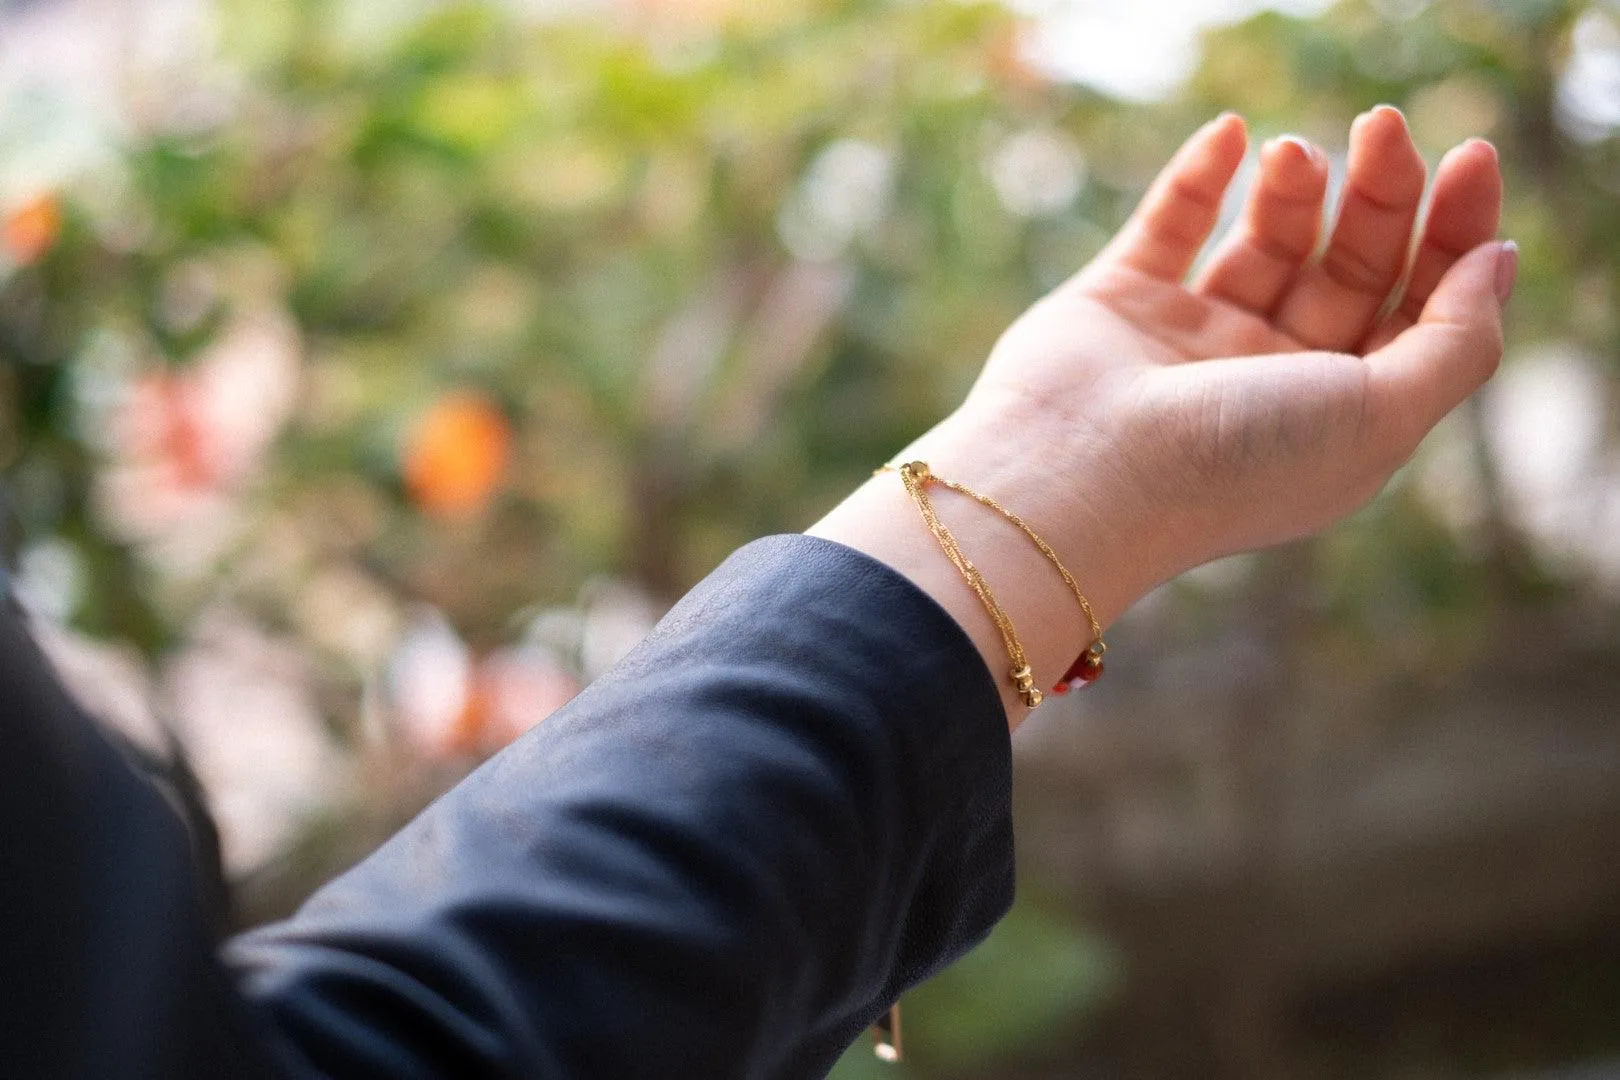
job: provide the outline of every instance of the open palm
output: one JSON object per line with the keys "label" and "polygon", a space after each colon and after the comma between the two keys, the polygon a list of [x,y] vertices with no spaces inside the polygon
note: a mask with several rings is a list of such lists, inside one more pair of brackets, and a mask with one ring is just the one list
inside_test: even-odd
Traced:
{"label": "open palm", "polygon": [[1240,117],[1223,115],[1195,134],[1167,166],[1127,226],[1092,264],[1025,314],[1002,338],[963,409],[1004,430],[1011,416],[1036,427],[1064,474],[1055,483],[1081,497],[1084,486],[1109,485],[1112,506],[1129,490],[1142,508],[1140,526],[1173,518],[1179,537],[1166,536],[1165,573],[1232,550],[1275,543],[1324,526],[1374,494],[1438,419],[1489,376],[1501,354],[1498,303],[1511,279],[1513,251],[1489,244],[1500,215],[1501,182],[1495,149],[1476,139],[1454,149],[1437,168],[1428,220],[1413,245],[1427,171],[1398,110],[1380,106],[1352,126],[1348,169],[1338,216],[1325,250],[1316,254],[1329,177],[1326,155],[1299,139],[1268,142],[1241,222],[1192,281],[1186,277],[1217,220],[1220,203],[1245,154],[1247,137]]}

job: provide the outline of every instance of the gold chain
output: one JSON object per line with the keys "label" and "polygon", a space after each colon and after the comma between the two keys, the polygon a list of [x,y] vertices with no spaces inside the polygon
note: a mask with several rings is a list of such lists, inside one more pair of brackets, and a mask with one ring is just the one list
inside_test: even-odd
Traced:
{"label": "gold chain", "polygon": [[[933,482],[965,496],[998,513],[1018,528],[1056,569],[1084,612],[1093,640],[1085,654],[1100,672],[1100,659],[1106,649],[1099,620],[1075,580],[1053,549],[1018,515],[991,498],[958,483],[934,476],[925,462],[915,461],[881,468],[875,473],[898,472],[904,487],[917,506],[925,524],[985,608],[1000,633],[1011,664],[1010,675],[1025,705],[1032,710],[1043,701],[1043,693],[1036,687],[1027,658],[1009,617],[998,603],[980,571],[962,551],[953,534],[940,519],[925,488]],[[876,1055],[884,1061],[895,1062],[901,1060],[900,1005],[895,1001],[884,1019],[872,1028]]]}
{"label": "gold chain", "polygon": [[1027,707],[1032,709],[1039,705],[1043,695],[1035,686],[1026,656],[1011,621],[994,597],[982,574],[961,550],[953,535],[940,519],[926,491],[928,483],[936,483],[965,496],[996,512],[1017,527],[1055,568],[1078,602],[1086,618],[1092,639],[1088,652],[1099,659],[1106,650],[1101,624],[1074,578],[1053,549],[1022,518],[993,499],[958,483],[933,475],[925,462],[915,461],[896,466],[883,466],[877,473],[896,471],[930,531],[981,602],[1001,635],[1012,666],[1010,675]]}

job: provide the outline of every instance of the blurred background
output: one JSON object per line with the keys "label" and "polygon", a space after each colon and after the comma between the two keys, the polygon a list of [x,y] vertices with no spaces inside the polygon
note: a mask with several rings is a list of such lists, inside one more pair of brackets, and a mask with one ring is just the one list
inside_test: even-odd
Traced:
{"label": "blurred background", "polygon": [[238,925],[282,915],[473,765],[568,700],[731,549],[763,533],[801,529],[958,400],[1002,328],[1099,249],[1180,139],[1219,109],[1244,111],[1259,137],[1297,131],[1342,157],[1348,122],[1376,102],[1401,105],[1430,161],[1474,133],[1501,147],[1510,195],[1504,231],[1525,247],[1507,364],[1495,383],[1443,426],[1375,504],[1322,539],[1204,567],[1149,596],[1112,632],[1108,679],[1041,710],[1018,738],[1021,895],[1015,913],[980,950],[907,1000],[908,1064],[882,1068],[857,1046],[839,1078],[1620,1077],[1620,3],[1585,0],[1224,0],[952,2],[761,0],[14,0],[0,4],[0,443],[8,565],[60,665],[95,709],[160,758],[181,744],[213,802]]}

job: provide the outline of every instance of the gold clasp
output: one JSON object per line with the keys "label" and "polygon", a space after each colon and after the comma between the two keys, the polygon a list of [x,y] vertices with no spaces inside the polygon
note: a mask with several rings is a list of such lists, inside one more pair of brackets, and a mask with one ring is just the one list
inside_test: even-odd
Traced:
{"label": "gold clasp", "polygon": [[907,463],[902,468],[908,471],[919,484],[926,484],[931,478],[931,473],[928,465],[921,460]]}

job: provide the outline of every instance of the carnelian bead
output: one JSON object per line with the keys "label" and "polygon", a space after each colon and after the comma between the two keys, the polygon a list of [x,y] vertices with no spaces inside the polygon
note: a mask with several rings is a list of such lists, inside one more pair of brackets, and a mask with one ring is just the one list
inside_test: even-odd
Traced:
{"label": "carnelian bead", "polygon": [[1064,676],[1059,685],[1065,687],[1063,692],[1088,685],[1103,674],[1104,666],[1102,659],[1088,649],[1081,654]]}

